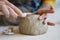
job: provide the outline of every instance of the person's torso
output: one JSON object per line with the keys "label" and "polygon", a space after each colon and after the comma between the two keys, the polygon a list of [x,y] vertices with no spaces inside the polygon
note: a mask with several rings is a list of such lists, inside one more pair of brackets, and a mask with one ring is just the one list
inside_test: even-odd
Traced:
{"label": "person's torso", "polygon": [[[35,11],[39,8],[41,4],[41,0],[7,0],[9,1],[15,5],[16,6],[20,8],[23,12],[26,11],[26,10],[30,12],[34,12]],[[23,11],[23,10],[24,10],[25,11]]]}

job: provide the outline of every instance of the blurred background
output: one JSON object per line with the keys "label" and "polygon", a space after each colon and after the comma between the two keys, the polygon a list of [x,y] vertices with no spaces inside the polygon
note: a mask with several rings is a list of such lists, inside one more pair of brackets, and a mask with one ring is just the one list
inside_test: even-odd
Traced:
{"label": "blurred background", "polygon": [[53,14],[49,14],[48,17],[49,19],[47,20],[52,21],[58,23],[60,23],[60,0],[56,0],[54,9],[55,11],[55,13]]}

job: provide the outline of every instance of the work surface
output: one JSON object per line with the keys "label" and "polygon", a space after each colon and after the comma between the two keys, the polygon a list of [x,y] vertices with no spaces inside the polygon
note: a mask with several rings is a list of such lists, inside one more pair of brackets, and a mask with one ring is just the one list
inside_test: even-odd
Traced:
{"label": "work surface", "polygon": [[[0,40],[60,40],[60,25],[55,25],[57,26],[50,26],[52,27],[49,26],[47,33],[46,33],[42,35],[35,35],[37,36],[27,35],[19,34],[17,33],[13,35],[3,35],[1,34],[3,30],[4,32],[4,30],[8,28],[6,27],[0,27]],[[17,27],[17,29],[18,29],[18,28]]]}

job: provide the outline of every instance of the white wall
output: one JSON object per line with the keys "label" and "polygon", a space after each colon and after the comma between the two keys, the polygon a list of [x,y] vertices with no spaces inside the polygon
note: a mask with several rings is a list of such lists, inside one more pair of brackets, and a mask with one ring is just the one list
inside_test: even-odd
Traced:
{"label": "white wall", "polygon": [[60,22],[60,0],[56,0],[54,10],[55,8],[55,13],[54,14],[50,14],[48,15],[49,19],[47,20],[55,22]]}

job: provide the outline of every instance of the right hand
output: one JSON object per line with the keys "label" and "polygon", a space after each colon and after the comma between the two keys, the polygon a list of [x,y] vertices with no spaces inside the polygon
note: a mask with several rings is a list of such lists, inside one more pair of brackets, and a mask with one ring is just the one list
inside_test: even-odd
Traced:
{"label": "right hand", "polygon": [[[23,17],[24,17],[28,14],[23,14],[21,10],[19,9],[14,5],[8,1],[6,0],[0,0],[0,11],[4,13],[1,13],[8,18],[10,17],[17,18],[18,16]],[[0,15],[1,15],[1,14],[0,13]]]}

